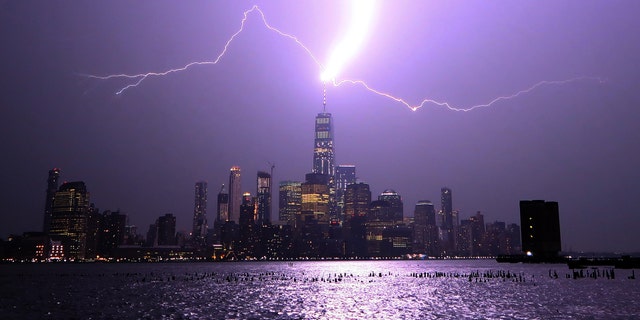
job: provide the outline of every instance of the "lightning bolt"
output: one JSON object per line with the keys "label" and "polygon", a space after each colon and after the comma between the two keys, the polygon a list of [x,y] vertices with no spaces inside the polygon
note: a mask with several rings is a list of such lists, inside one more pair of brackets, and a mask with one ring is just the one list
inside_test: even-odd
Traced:
{"label": "lightning bolt", "polygon": [[[208,61],[196,61],[185,64],[184,66],[159,72],[152,72],[133,74],[113,74],[104,76],[94,75],[84,75],[90,78],[103,80],[116,79],[130,79],[135,81],[116,91],[117,95],[123,94],[126,90],[137,87],[145,80],[151,77],[160,77],[175,73],[184,71],[195,66],[208,65],[215,65],[219,63],[226,53],[231,44],[244,30],[245,26],[250,14],[254,12],[258,14],[264,26],[269,30],[283,37],[291,40],[304,50],[321,71],[325,71],[325,68],[306,45],[303,44],[296,36],[282,31],[269,24],[264,13],[257,5],[253,5],[249,10],[244,11],[239,29],[229,37],[223,48],[214,60]],[[445,101],[439,101],[427,98],[423,99],[419,104],[413,105],[403,99],[386,92],[373,88],[363,80],[359,80],[343,79],[339,80],[334,79],[322,81],[326,84],[328,82],[335,87],[339,87],[345,85],[352,85],[359,86],[372,93],[391,100],[403,105],[413,111],[417,110],[428,104],[432,104],[440,107],[444,107],[452,111],[465,112],[471,111],[480,108],[489,107],[499,102],[514,99],[524,94],[526,94],[542,86],[561,85],[583,80],[596,81],[603,83],[607,80],[597,77],[588,77],[584,76],[563,80],[544,80],[534,84],[527,88],[521,90],[509,95],[499,96],[488,102],[467,107],[461,107],[453,105]]]}
{"label": "lightning bolt", "polygon": [[495,98],[489,102],[464,108],[455,106],[447,102],[426,98],[417,105],[412,105],[405,100],[394,96],[388,93],[380,91],[371,87],[365,82],[361,80],[348,80],[348,79],[337,81],[333,80],[332,84],[337,87],[346,84],[359,85],[371,92],[380,96],[390,99],[399,103],[414,111],[418,110],[427,104],[432,104],[446,108],[452,111],[467,112],[478,108],[489,107],[494,104],[502,101],[514,99],[522,95],[533,91],[539,87],[547,85],[562,85],[578,81],[586,80],[597,81],[601,83],[607,82],[607,80],[599,77],[588,77],[584,76],[563,80],[543,80],[525,89],[521,90],[509,95],[501,96]]}

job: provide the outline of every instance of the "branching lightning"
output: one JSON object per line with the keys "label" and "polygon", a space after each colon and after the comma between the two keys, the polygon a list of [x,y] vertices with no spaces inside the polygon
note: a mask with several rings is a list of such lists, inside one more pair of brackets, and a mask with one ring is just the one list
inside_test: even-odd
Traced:
{"label": "branching lightning", "polygon": [[[206,65],[217,65],[225,55],[230,45],[244,30],[246,21],[252,13],[256,13],[260,18],[264,26],[269,30],[283,37],[293,41],[304,50],[320,70],[320,77],[323,82],[332,84],[335,88],[346,84],[359,86],[370,92],[401,104],[414,111],[418,110],[428,104],[444,107],[452,111],[468,112],[478,108],[489,107],[499,102],[513,99],[530,92],[542,86],[561,85],[584,80],[603,82],[607,81],[597,77],[579,77],[563,80],[544,80],[512,94],[497,97],[486,103],[465,107],[455,106],[445,101],[439,101],[427,98],[423,99],[419,104],[413,105],[405,100],[383,91],[373,88],[363,80],[336,79],[339,69],[353,53],[352,48],[340,58],[336,58],[336,52],[346,49],[337,47],[331,57],[327,68],[318,60],[308,47],[301,42],[296,36],[282,31],[269,24],[264,13],[258,6],[254,5],[244,12],[239,29],[231,35],[216,58],[210,61],[196,61],[188,63],[181,67],[159,72],[151,72],[135,74],[113,74],[104,76],[94,75],[85,75],[90,78],[105,80],[120,78],[135,80],[116,92],[118,96],[127,90],[138,86],[145,80],[151,77],[160,77],[183,71],[195,66]],[[370,22],[370,17],[360,17],[364,25]],[[356,23],[352,27],[361,32],[364,27]],[[354,40],[346,38],[341,44]],[[365,3],[365,0],[357,3]],[[347,34],[352,35],[353,31]],[[373,10],[369,10],[370,15]]]}

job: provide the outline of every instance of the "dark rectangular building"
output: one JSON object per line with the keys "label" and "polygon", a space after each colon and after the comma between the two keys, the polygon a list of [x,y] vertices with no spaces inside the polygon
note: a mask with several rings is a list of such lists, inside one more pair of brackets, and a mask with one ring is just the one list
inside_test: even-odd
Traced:
{"label": "dark rectangular building", "polygon": [[551,258],[556,257],[561,249],[561,244],[558,202],[539,200],[524,200],[520,202],[520,217],[521,225],[522,247],[523,252],[536,258]]}

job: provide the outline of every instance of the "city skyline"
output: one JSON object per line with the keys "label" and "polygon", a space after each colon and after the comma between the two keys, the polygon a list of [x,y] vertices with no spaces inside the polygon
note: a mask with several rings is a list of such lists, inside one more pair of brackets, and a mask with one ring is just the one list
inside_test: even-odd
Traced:
{"label": "city skyline", "polygon": [[[403,195],[406,215],[418,201],[428,199],[437,204],[442,186],[454,190],[453,208],[466,218],[481,210],[490,219],[517,223],[519,200],[540,199],[560,202],[562,233],[563,250],[637,251],[639,219],[631,201],[639,196],[638,114],[640,73],[635,63],[640,47],[632,33],[640,27],[633,14],[640,5],[628,2],[597,3],[547,2],[536,4],[470,2],[438,4],[409,1],[398,7],[388,3],[379,18],[378,36],[345,71],[420,100],[425,92],[463,104],[473,104],[542,80],[586,75],[607,78],[607,83],[580,82],[558,87],[546,87],[506,103],[461,114],[437,108],[423,108],[414,113],[352,87],[327,88],[327,111],[334,117],[335,164],[354,164],[359,179],[370,184],[374,196],[390,188]],[[60,181],[84,181],[95,204],[102,210],[122,210],[141,230],[168,211],[177,216],[178,230],[191,230],[195,181],[209,182],[208,223],[214,219],[211,201],[218,185],[225,184],[229,192],[229,167],[242,167],[243,191],[255,193],[253,179],[258,171],[268,172],[274,163],[272,187],[285,180],[302,181],[312,168],[313,117],[323,110],[322,85],[304,53],[252,22],[219,65],[194,69],[165,79],[145,82],[145,86],[121,96],[112,95],[118,84],[90,81],[77,74],[149,70],[178,64],[195,57],[207,59],[236,27],[246,4],[214,4],[185,6],[130,4],[126,9],[107,4],[58,4],[7,1],[0,3],[0,32],[8,43],[0,58],[13,62],[3,66],[1,101],[4,109],[2,149],[9,151],[1,163],[6,172],[0,207],[0,238],[25,231],[39,231],[43,222],[48,169],[60,168]],[[280,2],[259,4],[274,25],[293,33],[318,52],[325,52],[340,27],[323,23],[339,16],[336,3],[310,5]],[[140,25],[138,17],[167,22],[161,25]],[[404,50],[404,41],[418,44]],[[274,187],[272,204],[278,203]]]}

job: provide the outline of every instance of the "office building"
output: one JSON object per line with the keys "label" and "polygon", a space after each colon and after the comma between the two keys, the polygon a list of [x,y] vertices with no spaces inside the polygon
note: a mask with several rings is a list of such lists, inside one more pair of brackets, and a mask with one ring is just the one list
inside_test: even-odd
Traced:
{"label": "office building", "polygon": [[279,185],[279,221],[288,225],[293,225],[296,217],[301,213],[302,193],[302,183],[298,181],[281,181]]}
{"label": "office building", "polygon": [[430,256],[434,256],[439,255],[437,244],[438,244],[438,236],[436,224],[436,217],[434,205],[430,200],[421,200],[416,203],[414,211],[414,223],[413,236],[414,244],[413,249],[418,253],[424,253]]}
{"label": "office building", "polygon": [[400,223],[403,219],[403,203],[402,198],[395,190],[391,189],[387,189],[378,196],[378,200],[381,200],[389,202],[393,217],[395,222]]}
{"label": "office building", "polygon": [[64,183],[55,194],[54,199],[49,234],[55,241],[61,241],[64,246],[65,256],[71,259],[85,259],[86,253],[87,220],[90,208],[90,196],[85,185],[82,181]]}
{"label": "office building", "polygon": [[333,120],[330,113],[322,112],[317,115],[315,119],[315,127],[314,150],[312,173],[328,176],[327,184],[329,194],[328,205],[328,214],[333,218],[337,218],[335,167],[335,159],[333,135]]}
{"label": "office building", "polygon": [[362,216],[366,217],[369,210],[370,205],[371,201],[371,194],[368,183],[360,183],[352,184],[347,187],[345,194],[345,213],[346,221],[356,216]]}
{"label": "office building", "polygon": [[328,186],[329,176],[322,174],[310,173],[306,175],[305,182],[301,184],[301,219],[304,221],[310,217],[323,224],[329,224],[329,184]]}
{"label": "office building", "polygon": [[338,218],[342,219],[344,214],[344,194],[348,185],[356,183],[356,169],[355,165],[338,165],[336,168],[336,211]]}

